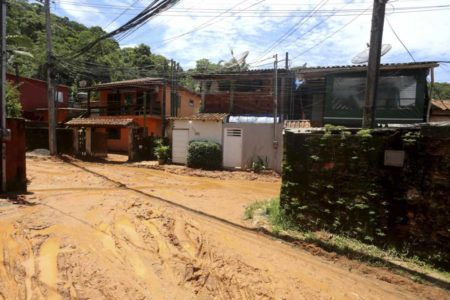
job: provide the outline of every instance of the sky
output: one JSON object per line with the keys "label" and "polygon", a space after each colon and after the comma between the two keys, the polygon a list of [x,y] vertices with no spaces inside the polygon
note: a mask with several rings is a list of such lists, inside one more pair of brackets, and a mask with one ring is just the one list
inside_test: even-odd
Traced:
{"label": "sky", "polygon": [[[289,52],[289,66],[312,66],[349,65],[354,56],[366,49],[370,38],[371,19],[373,0],[367,0],[203,0],[180,0],[176,5],[149,21],[141,28],[120,41],[121,47],[132,47],[141,43],[149,45],[153,52],[178,61],[184,69],[194,67],[197,60],[206,58],[213,62],[231,60],[231,49],[237,57],[248,50],[247,62],[254,68],[273,68],[274,54],[278,54],[281,66],[285,65],[285,53]],[[391,63],[419,61],[450,61],[450,0],[389,0],[387,7],[383,43],[392,45],[392,49],[382,57],[382,63]],[[140,12],[152,0],[56,0],[51,11],[59,16],[66,16],[87,26],[100,26],[108,32],[116,28]],[[450,82],[450,64],[443,63],[436,70],[436,81]]]}

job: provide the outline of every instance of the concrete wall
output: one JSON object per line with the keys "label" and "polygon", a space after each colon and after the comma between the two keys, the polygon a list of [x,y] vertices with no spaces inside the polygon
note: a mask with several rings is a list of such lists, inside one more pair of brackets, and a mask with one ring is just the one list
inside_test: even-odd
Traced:
{"label": "concrete wall", "polygon": [[26,191],[27,187],[26,172],[26,166],[25,151],[26,147],[25,136],[25,123],[23,119],[9,118],[7,120],[7,128],[11,130],[11,140],[6,142],[6,190],[9,192],[21,192]]}
{"label": "concrete wall", "polygon": [[281,171],[283,152],[283,128],[282,124],[277,124],[276,129],[276,139],[278,142],[278,147],[274,148],[273,142],[274,138],[274,128],[273,124],[257,124],[235,123],[224,124],[224,128],[238,128],[243,130],[243,141],[242,168],[247,169],[251,168],[252,162],[256,160],[259,157],[266,162],[266,167],[274,170],[281,173]]}
{"label": "concrete wall", "polygon": [[223,126],[224,124],[220,121],[209,121],[193,120],[189,123],[191,121],[185,120],[174,120],[173,123],[172,129],[189,129],[189,140],[206,140],[213,141],[222,145],[223,141],[222,136]]}

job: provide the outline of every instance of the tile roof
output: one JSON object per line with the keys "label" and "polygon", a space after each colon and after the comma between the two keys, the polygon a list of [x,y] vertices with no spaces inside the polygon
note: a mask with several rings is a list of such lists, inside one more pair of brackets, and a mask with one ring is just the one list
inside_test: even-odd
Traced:
{"label": "tile roof", "polygon": [[432,100],[432,105],[437,108],[443,111],[450,110],[450,100]]}
{"label": "tile roof", "polygon": [[213,121],[222,121],[227,118],[228,114],[224,113],[199,113],[190,116],[180,117],[171,117],[168,119],[173,120],[194,120]]}
{"label": "tile roof", "polygon": [[134,124],[134,123],[133,119],[129,118],[106,117],[92,117],[88,118],[75,118],[65,123],[66,125],[70,126],[79,127],[77,126],[96,127],[126,127]]}
{"label": "tile roof", "polygon": [[311,124],[309,120],[285,120],[284,123],[284,128],[294,129],[295,128],[310,128],[311,126]]}

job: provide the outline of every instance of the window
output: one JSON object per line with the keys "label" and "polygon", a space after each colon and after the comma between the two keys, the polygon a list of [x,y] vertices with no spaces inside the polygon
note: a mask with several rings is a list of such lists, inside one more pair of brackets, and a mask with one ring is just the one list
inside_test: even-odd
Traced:
{"label": "window", "polygon": [[[414,76],[381,76],[379,82],[376,104],[377,109],[398,109],[414,107],[416,103],[416,93],[417,81]],[[364,105],[364,101],[366,78],[364,77],[335,77],[333,81],[332,90],[332,100],[331,102],[333,110],[349,110],[362,109]]]}
{"label": "window", "polygon": [[218,85],[219,91],[229,91],[230,89],[230,81],[228,80],[219,80]]}
{"label": "window", "polygon": [[63,92],[61,91],[57,91],[56,96],[56,102],[63,103],[64,101]]}
{"label": "window", "polygon": [[189,105],[190,107],[194,107],[194,100],[193,99],[189,99]]}
{"label": "window", "polygon": [[115,140],[120,140],[121,138],[121,129],[119,128],[109,128],[108,131],[108,139]]}
{"label": "window", "polygon": [[262,90],[264,85],[264,84],[263,80],[241,80],[236,82],[236,91],[241,92],[258,92]]}

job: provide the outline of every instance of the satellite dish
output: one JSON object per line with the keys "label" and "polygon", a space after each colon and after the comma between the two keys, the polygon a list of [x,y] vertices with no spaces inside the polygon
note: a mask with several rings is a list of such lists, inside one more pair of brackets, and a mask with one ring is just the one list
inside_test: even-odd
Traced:
{"label": "satellite dish", "polygon": [[242,53],[234,57],[234,58],[236,62],[236,63],[241,64],[244,62],[245,62],[245,60],[248,56],[249,55],[249,51],[246,51]]}
{"label": "satellite dish", "polygon": [[[370,48],[368,44],[368,48],[364,50],[355,56],[352,60],[352,64],[363,64],[368,62],[369,56],[369,54]],[[381,50],[381,56],[383,56],[387,53],[392,49],[392,45],[388,44],[383,44]]]}

